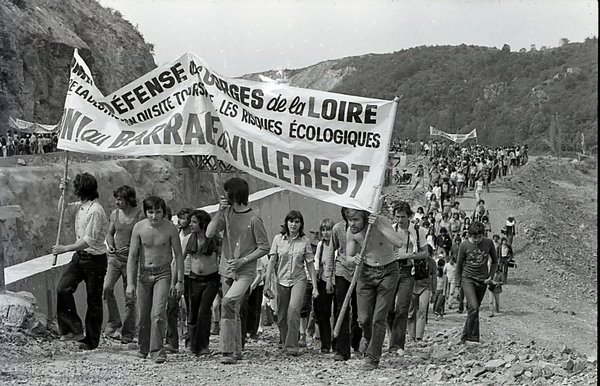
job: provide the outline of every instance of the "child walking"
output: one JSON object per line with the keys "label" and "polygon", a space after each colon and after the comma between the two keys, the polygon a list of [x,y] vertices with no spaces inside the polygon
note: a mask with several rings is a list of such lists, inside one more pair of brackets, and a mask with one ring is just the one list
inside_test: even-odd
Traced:
{"label": "child walking", "polygon": [[490,293],[490,317],[493,317],[495,315],[494,312],[499,313],[500,311],[500,295],[502,292],[502,287],[504,283],[503,280],[503,274],[501,270],[497,270],[492,280],[488,286],[488,290]]}

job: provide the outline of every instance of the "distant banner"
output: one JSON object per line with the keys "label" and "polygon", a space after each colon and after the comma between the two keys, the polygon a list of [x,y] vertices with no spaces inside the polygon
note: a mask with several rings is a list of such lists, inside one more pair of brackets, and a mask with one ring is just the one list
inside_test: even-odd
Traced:
{"label": "distant banner", "polygon": [[201,58],[189,53],[150,72],[105,98],[94,84],[91,72],[75,50],[63,116],[61,120],[58,148],[78,152],[134,156],[145,155],[213,155],[243,171],[287,189],[325,201],[359,209],[374,210],[381,190],[396,109],[394,102],[291,87],[277,83],[264,83],[220,76],[209,69]]}
{"label": "distant banner", "polygon": [[58,125],[48,125],[31,122],[13,118],[9,116],[9,127],[16,130],[26,133],[47,134],[53,133],[58,131]]}
{"label": "distant banner", "polygon": [[456,143],[462,143],[468,139],[475,138],[477,137],[476,128],[467,134],[450,134],[440,130],[434,128],[434,127],[430,126],[430,136],[441,136],[445,138],[449,139]]}

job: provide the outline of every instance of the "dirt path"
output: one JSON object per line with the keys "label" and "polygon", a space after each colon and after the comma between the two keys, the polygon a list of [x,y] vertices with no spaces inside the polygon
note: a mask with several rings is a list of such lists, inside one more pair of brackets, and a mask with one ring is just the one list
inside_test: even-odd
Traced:
{"label": "dirt path", "polygon": [[[491,192],[484,195],[492,220],[493,233],[497,233],[510,213],[516,215],[519,233],[514,242],[518,267],[509,272],[509,283],[503,287],[500,313],[490,318],[487,294],[481,312],[481,344],[467,347],[457,345],[466,315],[449,310],[442,320],[429,319],[423,342],[407,342],[406,355],[400,357],[385,353],[377,370],[367,373],[360,371],[360,355],[354,355],[348,362],[334,362],[331,354],[320,354],[318,343],[309,341],[309,346],[299,358],[284,357],[277,347],[278,333],[275,326],[267,327],[260,339],[249,342],[242,361],[233,366],[220,365],[217,354],[200,360],[184,350],[179,354],[169,355],[166,363],[162,365],[136,358],[136,344],[125,346],[103,338],[99,349],[89,352],[80,352],[71,344],[52,339],[26,337],[21,332],[8,329],[0,330],[0,384],[65,385],[93,384],[108,385],[165,384],[226,384],[267,385],[288,383],[302,385],[366,384],[370,385],[407,384],[508,384],[540,385],[553,384],[584,385],[597,383],[597,299],[593,290],[594,278],[578,277],[547,262],[551,257],[542,255],[540,243],[525,231],[525,219],[545,215],[538,206],[517,192],[493,184]],[[459,200],[464,211],[473,210],[474,195],[470,192]],[[410,192],[408,187],[395,188],[397,196],[414,198],[422,196],[422,192]],[[218,348],[218,338],[212,336],[211,349]]]}
{"label": "dirt path", "polygon": [[[518,267],[509,271],[508,284],[504,286],[501,296],[501,313],[492,318],[488,317],[488,293],[483,302],[482,330],[484,339],[489,331],[492,339],[509,340],[518,340],[526,343],[531,341],[555,349],[560,349],[565,346],[581,351],[590,357],[597,357],[597,307],[594,303],[561,297],[556,289],[548,288],[548,275],[554,274],[545,269],[543,263],[537,263],[541,256],[535,254],[535,249],[519,228],[520,233],[515,237],[514,244],[515,257]],[[511,213],[518,219],[535,211],[534,205],[515,195],[512,191],[493,186],[490,193],[485,193],[483,197],[490,212],[493,233],[497,233]],[[475,200],[471,193],[460,200],[463,209],[474,208]]]}

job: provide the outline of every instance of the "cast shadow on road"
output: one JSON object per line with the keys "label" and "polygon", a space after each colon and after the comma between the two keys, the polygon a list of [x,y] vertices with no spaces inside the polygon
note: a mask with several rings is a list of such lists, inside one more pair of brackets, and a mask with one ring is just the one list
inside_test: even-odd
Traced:
{"label": "cast shadow on road", "polygon": [[532,312],[528,311],[507,309],[503,310],[501,308],[501,312],[495,314],[495,317],[508,316],[514,317],[512,316],[520,317],[532,314]]}
{"label": "cast shadow on road", "polygon": [[532,286],[537,283],[529,279],[521,278],[517,277],[511,278],[510,276],[510,272],[509,270],[509,275],[508,282],[503,285],[508,286]]}

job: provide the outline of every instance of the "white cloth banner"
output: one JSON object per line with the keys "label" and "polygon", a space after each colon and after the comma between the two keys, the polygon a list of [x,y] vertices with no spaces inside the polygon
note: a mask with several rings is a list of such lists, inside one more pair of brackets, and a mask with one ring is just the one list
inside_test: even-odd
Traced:
{"label": "white cloth banner", "polygon": [[325,201],[348,207],[373,211],[381,191],[396,110],[396,102],[297,88],[275,83],[264,83],[220,76],[209,69],[201,58],[189,53],[172,62],[159,67],[106,97],[95,87],[91,73],[76,51],[74,57],[64,111],[60,124],[58,148],[77,152],[133,156],[146,155],[213,155],[243,171],[287,189]]}
{"label": "white cloth banner", "polygon": [[434,127],[430,126],[430,136],[441,136],[445,138],[449,139],[456,143],[462,143],[468,139],[477,137],[476,129],[474,129],[470,132],[466,134],[450,134],[440,130],[434,128]]}
{"label": "white cloth banner", "polygon": [[27,133],[46,134],[54,133],[58,131],[58,125],[47,125],[26,121],[9,117],[9,127],[16,130]]}

